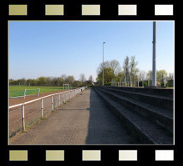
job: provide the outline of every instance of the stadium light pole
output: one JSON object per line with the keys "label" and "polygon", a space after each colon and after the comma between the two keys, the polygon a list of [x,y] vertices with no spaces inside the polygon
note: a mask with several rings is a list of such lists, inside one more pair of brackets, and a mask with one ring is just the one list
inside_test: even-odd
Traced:
{"label": "stadium light pole", "polygon": [[152,41],[153,45],[153,59],[152,62],[153,60],[152,65],[152,86],[156,87],[154,86],[156,86],[156,23],[154,20],[153,25],[153,43]]}
{"label": "stadium light pole", "polygon": [[103,73],[102,82],[102,86],[104,86],[104,46],[105,42],[103,42]]}

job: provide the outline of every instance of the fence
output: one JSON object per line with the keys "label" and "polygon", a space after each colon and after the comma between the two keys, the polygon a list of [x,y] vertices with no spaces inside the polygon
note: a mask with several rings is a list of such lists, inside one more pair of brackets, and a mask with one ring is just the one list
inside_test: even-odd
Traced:
{"label": "fence", "polygon": [[83,90],[87,87],[83,87],[79,88],[63,92],[53,94],[45,96],[44,97],[33,100],[23,103],[11,106],[9,106],[9,138],[13,137],[17,133],[29,127],[40,119],[44,117],[44,116],[52,111],[57,107],[63,104],[68,101],[76,95],[81,92],[81,88]]}
{"label": "fence", "polygon": [[[139,80],[131,81],[121,82],[111,83],[111,86],[124,87],[141,87],[148,86],[152,86],[152,80],[148,79],[150,80]],[[166,86],[169,80],[170,82],[171,80],[171,87],[173,87],[173,79],[171,78],[165,78],[161,79],[157,79],[157,86],[166,87]]]}

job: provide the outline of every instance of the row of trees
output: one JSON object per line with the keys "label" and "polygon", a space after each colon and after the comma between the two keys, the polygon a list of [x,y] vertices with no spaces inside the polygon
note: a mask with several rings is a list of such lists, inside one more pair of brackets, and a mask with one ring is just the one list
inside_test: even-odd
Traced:
{"label": "row of trees", "polygon": [[140,70],[137,67],[137,61],[135,61],[135,56],[133,56],[130,58],[127,56],[124,61],[123,67],[121,67],[119,61],[116,60],[106,61],[105,62],[100,64],[97,70],[98,75],[97,78],[97,83],[100,84],[102,83],[102,78],[103,68],[104,66],[104,84],[109,84],[112,82],[110,81],[120,82],[120,79],[122,82],[125,78],[127,80],[125,81],[130,81],[130,79],[131,79],[135,80],[137,77],[137,72]]}
{"label": "row of trees", "polygon": [[37,86],[63,86],[63,84],[70,84],[74,87],[83,86],[92,84],[93,80],[92,74],[87,81],[85,76],[82,72],[82,74],[80,74],[80,78],[79,80],[75,80],[74,76],[68,76],[65,74],[63,74],[59,77],[39,77],[36,79],[26,79],[24,78],[16,80],[10,79],[9,80],[9,85],[20,85]]}
{"label": "row of trees", "polygon": [[[104,64],[104,84],[106,85],[110,85],[112,81],[115,82],[122,82],[135,81],[140,80],[138,81],[147,80],[152,80],[152,72],[151,70],[146,73],[144,70],[140,71],[138,67],[137,69],[138,62],[135,60],[135,56],[129,57],[127,55],[125,59],[124,60],[122,68],[117,60],[105,61]],[[156,73],[157,80],[159,80],[160,82],[165,78],[173,79],[173,74],[171,73],[168,74],[165,70],[157,70]],[[97,83],[98,85],[102,85],[102,79],[103,67],[103,63],[101,63],[98,68],[97,71],[98,76],[97,77]]]}
{"label": "row of trees", "polygon": [[[173,77],[173,73],[169,73],[169,74],[165,71],[167,70],[157,70],[156,72],[156,76],[157,80],[161,80],[165,78],[168,79],[173,79],[174,75]],[[139,79],[142,80],[152,80],[152,70],[150,70],[146,73],[145,71],[140,71],[139,74]]]}

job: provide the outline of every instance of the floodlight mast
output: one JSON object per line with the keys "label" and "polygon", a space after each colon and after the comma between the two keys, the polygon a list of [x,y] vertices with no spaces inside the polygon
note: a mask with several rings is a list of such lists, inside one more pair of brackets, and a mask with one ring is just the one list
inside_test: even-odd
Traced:
{"label": "floodlight mast", "polygon": [[153,43],[152,41],[153,45],[153,57],[152,72],[152,86],[156,86],[156,23],[154,20],[153,25]]}
{"label": "floodlight mast", "polygon": [[104,86],[104,46],[105,42],[103,42],[103,71],[102,82],[102,86]]}

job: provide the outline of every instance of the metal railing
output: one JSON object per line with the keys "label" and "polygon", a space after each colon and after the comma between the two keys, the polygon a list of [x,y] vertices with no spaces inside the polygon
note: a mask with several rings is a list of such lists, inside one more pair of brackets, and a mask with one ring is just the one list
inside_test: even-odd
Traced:
{"label": "metal railing", "polygon": [[[152,86],[152,80],[148,79],[150,80],[147,79],[145,80],[137,80],[133,81],[119,82],[111,83],[111,86],[122,87],[141,87],[148,86]],[[166,86],[166,85],[168,81],[168,80],[172,80],[173,82],[173,79],[169,78],[165,78],[161,79],[157,79],[157,86],[167,87]],[[172,86],[173,88],[173,85]]]}
{"label": "metal railing", "polygon": [[17,134],[18,132],[23,131],[35,123],[46,115],[51,112],[57,107],[62,105],[68,101],[76,95],[81,92],[81,88],[83,90],[87,87],[81,87],[76,89],[75,89],[58,93],[56,93],[39,98],[26,102],[19,104],[11,106],[9,106],[9,138],[10,138]]}

